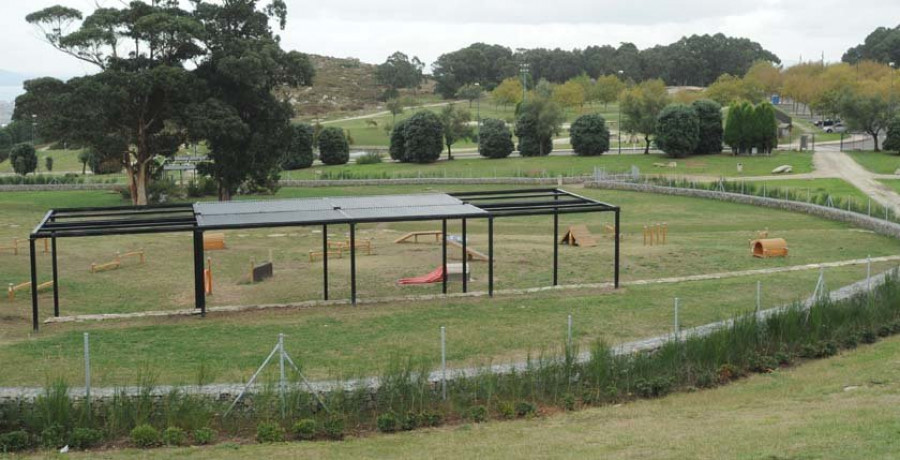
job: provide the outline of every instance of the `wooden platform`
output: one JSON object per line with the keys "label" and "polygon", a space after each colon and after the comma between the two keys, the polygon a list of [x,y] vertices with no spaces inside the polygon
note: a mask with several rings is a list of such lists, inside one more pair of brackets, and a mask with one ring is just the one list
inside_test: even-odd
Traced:
{"label": "wooden platform", "polygon": [[419,243],[419,236],[433,236],[434,242],[439,243],[441,239],[442,233],[439,229],[438,231],[423,231],[411,232],[404,235],[393,242],[396,243]]}
{"label": "wooden platform", "polygon": [[578,225],[570,226],[561,241],[561,243],[582,247],[593,247],[598,244],[591,233],[585,225],[580,224]]}

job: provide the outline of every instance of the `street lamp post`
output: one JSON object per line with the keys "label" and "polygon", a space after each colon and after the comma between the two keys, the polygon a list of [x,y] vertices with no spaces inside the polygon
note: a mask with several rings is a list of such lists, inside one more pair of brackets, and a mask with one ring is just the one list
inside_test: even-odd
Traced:
{"label": "street lamp post", "polygon": [[520,71],[522,79],[523,91],[523,100],[522,98],[523,105],[526,101],[527,85],[527,76],[529,69],[529,63],[522,63],[520,66]]}
{"label": "street lamp post", "polygon": [[[617,131],[618,155],[621,155],[621,101],[617,101]],[[624,73],[623,69],[618,71],[619,78],[621,78]]]}
{"label": "street lamp post", "polygon": [[32,114],[31,133],[31,143],[33,147],[35,144],[35,136],[36,120],[37,116],[36,114]]}
{"label": "street lamp post", "polygon": [[476,109],[477,115],[476,115],[478,126],[480,131],[481,124],[480,109],[481,90],[480,84],[481,83],[477,82],[473,85],[477,88]]}

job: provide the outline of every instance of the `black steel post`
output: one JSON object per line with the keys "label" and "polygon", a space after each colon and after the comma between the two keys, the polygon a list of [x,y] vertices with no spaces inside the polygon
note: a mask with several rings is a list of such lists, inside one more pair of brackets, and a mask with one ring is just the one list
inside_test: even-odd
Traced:
{"label": "black steel post", "polygon": [[329,296],[328,289],[329,291],[328,280],[328,234],[327,225],[322,225],[322,248],[323,256],[322,254],[323,266],[323,286],[324,300],[328,300]]}
{"label": "black steel post", "polygon": [[614,254],[614,286],[617,290],[619,287],[619,278],[620,256],[620,210],[616,209],[615,213],[615,217]]}
{"label": "black steel post", "polygon": [[447,283],[448,279],[447,268],[447,221],[445,218],[442,222],[442,293],[447,295]]}
{"label": "black steel post", "polygon": [[37,272],[35,246],[35,238],[29,238],[30,258],[30,277],[31,283],[32,305],[33,327],[33,331],[38,331],[39,327],[38,314],[38,295]]}
{"label": "black steel post", "polygon": [[204,256],[203,235],[203,231],[194,231],[194,272],[195,294],[195,308],[200,310],[201,316],[205,316],[206,310],[206,305],[204,279]]}
{"label": "black steel post", "polygon": [[356,305],[357,299],[356,272],[356,255],[355,232],[355,224],[350,222],[350,252],[351,258],[350,262],[351,276],[351,301],[353,305]]}
{"label": "black steel post", "polygon": [[58,274],[57,245],[56,237],[52,237],[51,240],[52,275],[53,289],[54,316],[58,318],[60,314],[59,303]]}
{"label": "black steel post", "polygon": [[467,269],[468,265],[467,238],[467,222],[464,217],[461,222],[462,244],[462,289],[463,293],[467,293],[468,271]]}
{"label": "black steel post", "polygon": [[489,264],[488,269],[488,286],[489,296],[493,296],[494,286],[494,240],[493,236],[494,232],[494,221],[493,217],[489,217],[488,220],[488,259]]}
{"label": "black steel post", "polygon": [[558,255],[559,247],[558,224],[559,213],[554,209],[553,220],[554,229],[553,232],[553,286],[558,286]]}

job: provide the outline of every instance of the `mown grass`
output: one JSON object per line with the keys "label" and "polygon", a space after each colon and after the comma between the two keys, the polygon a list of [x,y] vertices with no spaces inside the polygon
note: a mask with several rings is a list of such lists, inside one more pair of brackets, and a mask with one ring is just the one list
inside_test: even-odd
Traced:
{"label": "mown grass", "polygon": [[854,186],[842,179],[832,178],[823,178],[819,179],[790,179],[767,181],[748,181],[747,184],[752,184],[761,190],[764,185],[767,190],[767,196],[776,197],[781,197],[786,190],[802,198],[809,192],[810,196],[823,195],[830,195],[835,200],[840,199],[845,201],[851,199],[858,203],[866,204],[868,197],[864,193]]}
{"label": "mown grass", "polygon": [[894,174],[900,167],[900,156],[895,152],[889,152],[883,151],[879,152],[869,151],[850,151],[845,153],[852,158],[863,167],[869,171],[878,174]]}
{"label": "mown grass", "polygon": [[[377,369],[399,353],[435,357],[438,327],[449,327],[451,362],[455,365],[520,357],[557,342],[568,314],[575,315],[579,342],[605,336],[614,341],[642,338],[669,330],[672,297],[683,298],[685,325],[720,320],[752,304],[756,279],[741,279],[628,288],[616,294],[589,290],[503,298],[406,303],[210,315],[207,319],[183,318],[44,326],[41,333],[29,338],[30,304],[25,294],[8,307],[0,325],[0,360],[24,370],[0,376],[0,384],[37,384],[57,375],[77,382],[80,374],[80,333],[90,331],[94,335],[97,384],[127,384],[138,367],[147,362],[166,362],[161,378],[165,382],[188,382],[203,362],[217,369],[217,381],[234,381],[248,377],[279,332],[287,333],[289,346],[314,376],[353,375]],[[897,254],[900,242],[807,216],[712,201],[622,192],[582,190],[586,194],[623,206],[623,281],[800,264]],[[128,312],[192,307],[190,237],[159,236],[60,240],[62,314]],[[307,261],[306,250],[321,245],[321,235],[294,229],[228,234],[229,250],[209,253],[214,259],[216,286],[210,305],[255,304],[318,299],[321,294],[320,264]],[[360,297],[440,292],[440,285],[400,288],[393,283],[398,277],[426,273],[440,263],[440,251],[429,245],[393,245],[392,238],[406,230],[435,228],[433,224],[362,228],[360,236],[380,238],[375,256],[359,256]],[[552,229],[546,218],[500,219],[497,224],[497,289],[549,285]],[[0,194],[0,238],[22,237],[49,207],[117,204],[118,194],[99,192]],[[611,281],[611,241],[602,237],[596,249],[561,247],[561,283]],[[766,305],[781,304],[811,293],[817,273],[812,271],[762,276]],[[793,254],[787,259],[754,260],[747,253],[747,240],[766,227],[773,236],[787,237]],[[94,275],[88,272],[89,262],[110,259],[115,251],[140,247],[148,250],[147,264]],[[421,187],[362,187],[354,188],[284,188],[279,197],[343,195],[421,191]],[[265,259],[270,248],[276,251],[276,280],[252,285],[241,282],[250,258]],[[330,277],[332,299],[349,296],[347,259],[332,259]],[[0,281],[27,279],[27,257],[3,254]],[[669,245],[644,248],[641,235],[643,225],[658,222],[669,224]],[[828,270],[830,287],[864,277],[864,266]],[[563,217],[560,227],[584,222],[598,234],[609,218],[596,215]],[[473,290],[486,290],[484,264],[473,263]],[[485,249],[483,224],[470,224],[472,247]],[[50,296],[41,295],[42,318],[50,314]],[[50,274],[46,256],[39,263],[42,281]],[[330,229],[336,239],[343,236],[344,229]]]}
{"label": "mown grass", "polygon": [[[81,150],[44,150],[40,144],[37,148],[38,163],[36,173],[40,174],[44,174],[48,173],[45,162],[47,157],[53,157],[53,174],[71,172],[80,174],[82,170],[82,165],[78,159],[78,156]],[[13,173],[11,162],[8,160],[0,162],[0,173]]]}
{"label": "mown grass", "polygon": [[[792,165],[794,174],[807,173],[813,170],[811,152],[776,153],[770,156],[738,157],[727,154],[700,156],[674,160],[660,154],[643,155],[639,154],[618,155],[612,151],[600,157],[581,157],[570,155],[525,158],[517,157],[495,160],[467,157],[458,158],[452,161],[443,160],[430,164],[411,164],[388,162],[370,165],[316,166],[302,170],[286,171],[281,174],[283,179],[360,179],[434,177],[545,177],[589,175],[594,173],[595,168],[603,168],[609,173],[631,172],[632,166],[637,166],[643,174],[655,174],[673,176],[743,177],[770,175],[774,168],[786,164]],[[666,165],[673,161],[677,167],[661,167],[656,164]],[[743,163],[743,172],[738,174],[737,163]]]}

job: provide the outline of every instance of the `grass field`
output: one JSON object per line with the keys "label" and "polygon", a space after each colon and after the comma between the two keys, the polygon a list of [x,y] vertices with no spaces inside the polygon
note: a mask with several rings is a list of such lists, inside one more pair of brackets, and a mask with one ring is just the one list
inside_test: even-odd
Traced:
{"label": "grass field", "polygon": [[900,338],[895,337],[829,358],[766,374],[757,374],[745,380],[712,390],[682,393],[656,399],[553,415],[533,420],[462,425],[390,435],[377,435],[336,443],[316,442],[264,445],[221,444],[210,448],[194,448],[108,451],[68,454],[73,458],[135,459],[168,458],[203,459],[275,458],[510,458],[563,458],[662,459],[681,458],[714,459],[728,458],[745,459],[830,458],[853,459],[893,458],[900,447],[900,423],[896,416],[897,395],[900,390]]}
{"label": "grass field", "polygon": [[874,173],[881,174],[894,174],[900,167],[900,156],[893,152],[855,151],[850,152],[845,152],[850,156],[858,163],[866,169]]}
{"label": "grass field", "polygon": [[[58,173],[71,172],[80,174],[82,170],[82,166],[78,159],[80,150],[45,150],[38,146],[37,155],[38,157],[37,174],[47,173],[45,160],[48,156],[53,158],[53,173]],[[0,173],[13,173],[11,162],[8,160],[0,162]]]}
{"label": "grass field", "polygon": [[[822,178],[818,179],[790,179],[770,181],[764,182],[768,192],[768,196],[779,197],[786,190],[799,194],[802,197],[808,190],[812,197],[821,194],[829,194],[835,199],[839,198],[843,200],[852,198],[855,202],[865,204],[867,200],[867,195],[851,184],[841,179],[831,178]],[[763,187],[763,182],[759,181],[747,182],[752,183],[759,187]]]}
{"label": "grass field", "polygon": [[[660,154],[643,155],[639,154],[616,155],[613,151],[599,157],[582,157],[571,155],[523,158],[517,156],[499,160],[466,157],[448,161],[444,160],[431,164],[414,164],[387,162],[370,165],[318,166],[307,169],[283,172],[282,177],[286,179],[349,178],[432,177],[548,177],[593,174],[595,167],[605,168],[607,172],[619,172],[630,171],[632,166],[637,166],[643,174],[652,174],[685,176],[732,177],[769,175],[774,168],[784,164],[792,165],[794,174],[807,173],[813,171],[812,154],[807,152],[776,153],[770,156],[738,157],[727,154],[702,156],[673,160]],[[665,164],[673,161],[677,164],[674,168],[654,166],[658,163]],[[743,163],[743,173],[737,173],[737,163]]]}
{"label": "grass field", "polygon": [[[426,110],[438,113],[442,109],[441,105],[432,107],[409,107],[395,117],[388,113],[369,118],[328,122],[327,125],[340,127],[350,132],[354,145],[365,146],[378,146],[387,147],[389,143],[389,135],[384,131],[384,126],[391,126],[395,123],[405,119],[422,110]],[[504,120],[511,124],[515,119],[514,109],[512,106],[500,107],[488,102],[482,101],[479,108],[475,103],[470,106],[465,102],[455,103],[460,108],[464,108],[470,112],[473,121],[477,121],[479,113],[481,118],[496,118]],[[581,109],[571,109],[565,111],[565,123],[569,123],[582,114],[591,113],[599,113],[614,126],[618,117],[616,104],[611,104],[605,107],[601,105],[586,106]],[[454,144],[453,148],[472,148],[477,146],[473,141],[464,141]],[[562,132],[558,137],[567,137],[568,133]],[[378,125],[373,125],[373,121]]]}
{"label": "grass field", "polygon": [[[671,298],[682,297],[682,320],[685,327],[722,319],[752,307],[756,278],[633,287],[614,293],[592,290],[552,292],[524,297],[499,297],[490,302],[475,299],[211,315],[207,318],[169,318],[44,326],[40,335],[29,335],[30,306],[26,294],[6,306],[0,324],[0,361],[23,371],[0,375],[0,384],[39,384],[56,375],[76,382],[80,375],[80,333],[92,332],[96,384],[133,384],[137,370],[148,364],[158,370],[162,382],[192,383],[201,364],[216,369],[216,381],[236,381],[248,376],[279,332],[287,333],[287,344],[314,377],[348,377],[380,371],[393,357],[413,355],[436,356],[438,327],[448,326],[451,364],[475,364],[521,357],[560,344],[567,313],[576,317],[576,338],[583,343],[602,337],[615,342],[668,332],[671,322]],[[623,206],[622,278],[626,281],[898,254],[900,242],[813,217],[712,201],[621,192],[581,190],[586,194]],[[124,312],[189,308],[192,304],[190,238],[184,234],[60,240],[62,314]],[[229,250],[207,253],[214,259],[216,286],[210,305],[256,304],[317,299],[321,294],[320,264],[307,261],[307,251],[322,244],[316,229],[271,229],[228,233]],[[405,231],[440,228],[428,223],[360,227],[359,238],[375,238],[377,255],[358,257],[360,297],[440,293],[440,285],[400,287],[393,284],[398,277],[424,274],[440,264],[440,250],[434,245],[395,245],[391,241]],[[496,223],[496,285],[497,289],[549,285],[552,232],[549,218],[503,218]],[[100,192],[0,193],[0,241],[24,236],[48,207],[119,205],[119,195]],[[597,248],[561,248],[560,283],[611,281],[611,241],[601,237]],[[792,301],[812,293],[817,273],[810,271],[761,276],[766,306]],[[787,259],[758,260],[747,256],[747,239],[763,228],[788,239],[793,254]],[[280,197],[366,194],[423,191],[413,187],[363,187],[349,188],[281,189]],[[89,273],[90,262],[111,259],[115,252],[144,247],[148,254],[147,263],[98,274]],[[262,260],[274,249],[276,280],[250,285],[243,281],[251,257]],[[3,254],[0,277],[3,284],[27,279],[27,256]],[[348,259],[331,259],[330,278],[332,298],[348,297]],[[643,224],[665,222],[669,225],[669,245],[644,248],[640,237]],[[865,275],[864,266],[828,270],[829,286],[849,283]],[[563,216],[560,227],[584,222],[598,234],[609,215]],[[484,224],[470,221],[470,246],[485,250]],[[473,262],[473,291],[486,289],[484,263]],[[41,281],[50,276],[47,256],[41,256],[39,270]],[[49,314],[50,296],[42,295],[42,318]],[[329,227],[334,239],[343,238],[344,229]],[[449,231],[459,233],[455,221]]]}

